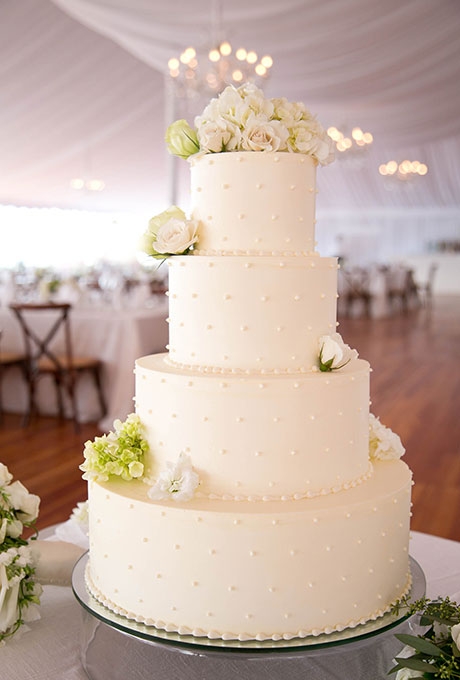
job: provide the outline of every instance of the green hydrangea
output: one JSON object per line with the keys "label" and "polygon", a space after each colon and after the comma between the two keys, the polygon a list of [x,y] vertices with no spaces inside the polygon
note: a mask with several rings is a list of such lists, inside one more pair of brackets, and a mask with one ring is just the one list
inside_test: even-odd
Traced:
{"label": "green hydrangea", "polygon": [[135,414],[130,414],[124,422],[118,420],[114,421],[114,431],[99,437],[85,443],[84,454],[85,461],[79,468],[84,472],[83,479],[106,482],[111,476],[117,476],[127,481],[142,477],[144,473],[144,455],[148,450],[148,443],[143,437],[143,428],[140,418]]}

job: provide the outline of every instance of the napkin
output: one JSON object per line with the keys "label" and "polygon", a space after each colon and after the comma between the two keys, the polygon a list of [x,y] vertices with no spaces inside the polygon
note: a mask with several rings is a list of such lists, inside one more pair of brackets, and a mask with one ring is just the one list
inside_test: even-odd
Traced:
{"label": "napkin", "polygon": [[70,586],[73,568],[78,559],[86,552],[86,549],[75,544],[62,541],[46,540],[38,540],[29,542],[36,565],[35,578],[42,585],[51,585]]}

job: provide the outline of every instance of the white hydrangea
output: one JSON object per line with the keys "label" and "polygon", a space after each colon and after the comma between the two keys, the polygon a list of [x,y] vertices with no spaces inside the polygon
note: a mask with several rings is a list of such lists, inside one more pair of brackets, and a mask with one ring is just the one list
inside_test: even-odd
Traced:
{"label": "white hydrangea", "polygon": [[405,454],[405,449],[402,444],[399,436],[390,429],[383,425],[375,415],[369,413],[369,453],[371,459],[386,460],[393,460],[401,458]]}

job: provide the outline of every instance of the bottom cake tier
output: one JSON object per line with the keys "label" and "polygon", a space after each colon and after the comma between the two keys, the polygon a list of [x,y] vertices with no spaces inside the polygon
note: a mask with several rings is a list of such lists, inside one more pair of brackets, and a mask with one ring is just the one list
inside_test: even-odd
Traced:
{"label": "bottom cake tier", "polygon": [[184,503],[151,501],[147,496],[147,486],[141,482],[111,481],[103,484],[91,482],[89,486],[90,556],[86,579],[91,594],[111,610],[145,624],[180,633],[226,639],[276,639],[316,635],[355,626],[383,615],[410,587],[409,556],[408,551],[411,484],[411,472],[403,461],[376,461],[371,479],[357,487],[322,497],[292,501],[224,501],[198,499]]}

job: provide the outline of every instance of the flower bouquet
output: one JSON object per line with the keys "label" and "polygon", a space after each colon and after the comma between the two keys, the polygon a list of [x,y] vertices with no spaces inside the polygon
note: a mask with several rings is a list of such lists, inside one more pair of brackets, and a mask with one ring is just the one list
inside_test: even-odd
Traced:
{"label": "flower bouquet", "polygon": [[27,540],[22,537],[24,528],[33,527],[38,516],[40,498],[32,494],[18,481],[12,481],[13,478],[4,464],[0,463],[0,643],[12,635],[25,623],[39,618],[38,607],[42,588],[34,579],[36,564]]}

